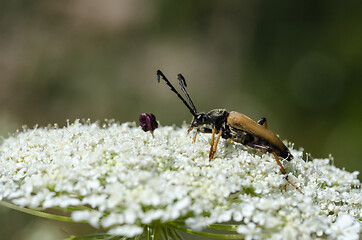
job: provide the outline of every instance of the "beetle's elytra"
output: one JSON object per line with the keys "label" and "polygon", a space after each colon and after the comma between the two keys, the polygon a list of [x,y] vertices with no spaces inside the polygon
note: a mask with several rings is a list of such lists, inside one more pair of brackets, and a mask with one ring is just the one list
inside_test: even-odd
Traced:
{"label": "beetle's elytra", "polygon": [[[272,131],[268,130],[266,118],[262,118],[257,122],[243,114],[233,111],[229,112],[224,109],[216,109],[212,110],[207,113],[199,113],[193,103],[186,89],[187,85],[184,77],[180,74],[178,74],[178,78],[181,89],[184,93],[188,101],[188,102],[180,95],[162,72],[158,69],[157,74],[158,83],[161,77],[171,89],[182,101],[189,110],[193,117],[190,127],[188,131],[189,133],[194,127],[196,130],[194,142],[198,133],[199,132],[212,134],[209,156],[210,160],[214,158],[218,143],[221,137],[230,141],[234,141],[256,150],[273,154],[280,168],[282,173],[286,175],[286,180],[300,192],[300,189],[291,182],[287,177],[286,172],[283,166],[280,162],[278,156],[290,161],[293,157],[289,150],[277,136]],[[215,139],[215,134],[217,134],[216,142]]]}

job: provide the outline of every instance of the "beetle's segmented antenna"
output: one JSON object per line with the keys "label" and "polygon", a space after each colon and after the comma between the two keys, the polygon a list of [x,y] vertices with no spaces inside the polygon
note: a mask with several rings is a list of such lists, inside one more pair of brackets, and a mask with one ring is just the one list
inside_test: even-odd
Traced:
{"label": "beetle's segmented antenna", "polygon": [[181,87],[181,88],[188,100],[195,113],[197,113],[197,110],[192,101],[185,87],[187,87],[187,85],[185,79],[182,74],[178,74],[178,77],[179,83]]}
{"label": "beetle's segmented antenna", "polygon": [[187,87],[186,81],[182,74],[178,74],[177,77],[178,75],[178,79],[182,88],[185,87]]}
{"label": "beetle's segmented antenna", "polygon": [[[193,109],[190,106],[185,100],[177,91],[169,81],[163,73],[159,70],[157,70],[157,79],[159,83],[161,77],[171,89],[183,102],[187,107],[193,116],[195,116],[197,113],[196,109],[192,103]],[[191,104],[192,102],[190,100],[188,96],[188,98]]]}

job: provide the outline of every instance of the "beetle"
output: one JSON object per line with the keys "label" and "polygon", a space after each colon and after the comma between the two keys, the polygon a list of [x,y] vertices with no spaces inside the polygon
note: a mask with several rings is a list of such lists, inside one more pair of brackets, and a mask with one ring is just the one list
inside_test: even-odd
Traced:
{"label": "beetle", "polygon": [[[186,101],[173,86],[163,73],[159,70],[157,70],[157,81],[160,82],[161,77],[171,89],[183,102],[193,116],[193,119],[188,130],[189,133],[193,128],[197,128],[194,138],[194,142],[198,133],[212,133],[209,155],[210,160],[214,158],[217,148],[218,143],[221,137],[228,140],[229,142],[234,141],[242,144],[247,147],[266,153],[270,153],[274,155],[276,161],[280,168],[282,174],[284,174],[287,181],[301,193],[300,189],[289,180],[285,170],[279,159],[281,157],[289,161],[293,160],[293,156],[289,150],[277,136],[273,132],[268,129],[267,121],[265,117],[261,118],[259,121],[255,121],[244,114],[234,111],[228,111],[224,109],[214,109],[206,113],[202,112],[198,112],[186,89],[187,86],[185,78],[180,74],[177,75],[180,86],[188,101],[188,104]],[[217,134],[216,141],[215,138],[215,134]]]}

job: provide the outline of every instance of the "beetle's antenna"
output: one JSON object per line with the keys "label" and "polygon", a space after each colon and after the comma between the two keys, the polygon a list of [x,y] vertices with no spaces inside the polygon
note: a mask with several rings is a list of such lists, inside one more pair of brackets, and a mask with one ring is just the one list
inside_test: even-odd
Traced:
{"label": "beetle's antenna", "polygon": [[159,70],[157,70],[157,79],[159,83],[160,81],[160,77],[162,78],[171,89],[183,102],[187,107],[193,116],[196,116],[197,112],[195,107],[194,107],[192,103],[193,108],[191,108],[187,102],[185,100],[177,91],[169,81],[163,73]]}
{"label": "beetle's antenna", "polygon": [[185,87],[187,87],[187,85],[185,79],[182,74],[178,74],[178,78],[179,82],[180,85],[182,90],[187,98],[190,104],[193,109],[194,112],[197,113],[197,110],[192,101]]}

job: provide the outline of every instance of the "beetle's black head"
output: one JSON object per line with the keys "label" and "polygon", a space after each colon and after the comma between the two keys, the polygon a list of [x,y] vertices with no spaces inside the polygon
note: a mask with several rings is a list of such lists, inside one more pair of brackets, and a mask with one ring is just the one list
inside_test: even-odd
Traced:
{"label": "beetle's black head", "polygon": [[204,113],[199,113],[195,115],[190,125],[190,127],[188,130],[189,133],[194,127],[198,128],[197,127],[207,124],[211,123],[210,122],[210,118],[208,114]]}
{"label": "beetle's black head", "polygon": [[207,124],[210,122],[210,118],[208,114],[204,113],[197,113],[199,114],[195,115],[190,126],[191,127],[197,127],[202,125]]}

